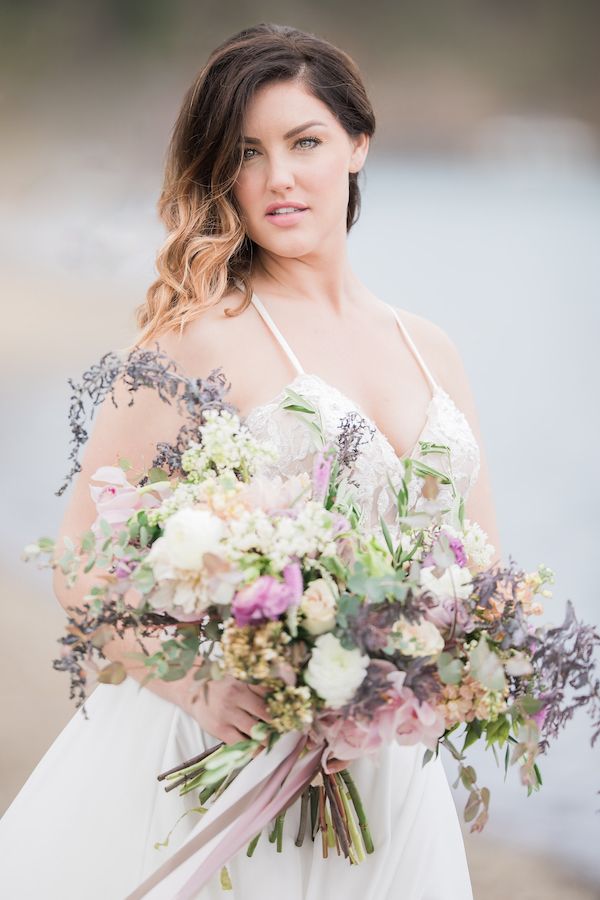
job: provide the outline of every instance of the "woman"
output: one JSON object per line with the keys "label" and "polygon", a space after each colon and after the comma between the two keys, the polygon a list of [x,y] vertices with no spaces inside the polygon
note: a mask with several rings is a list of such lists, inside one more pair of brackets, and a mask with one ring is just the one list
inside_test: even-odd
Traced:
{"label": "woman", "polygon": [[[158,276],[138,314],[138,346],[159,343],[185,373],[200,377],[221,366],[232,386],[228,395],[257,435],[268,434],[280,450],[274,473],[306,471],[311,455],[301,424],[278,405],[291,384],[315,402],[332,433],[342,415],[358,411],[370,426],[372,439],[356,464],[355,478],[373,525],[394,515],[385,473],[420,450],[419,439],[440,440],[452,447],[454,480],[466,498],[466,515],[480,523],[501,556],[488,475],[472,393],[456,346],[438,326],[415,314],[399,313],[373,295],[351,271],[345,240],[360,211],[359,173],[364,166],[376,122],[357,67],[348,56],[324,40],[292,28],[263,24],[236,34],[215,51],[187,93],[172,136],[160,211],[169,234],[157,260]],[[154,847],[195,800],[164,793],[154,776],[220,739],[230,743],[248,735],[255,722],[268,719],[260,689],[229,679],[211,682],[206,697],[199,696],[191,678],[169,683],[154,681],[140,687],[145,673],[131,657],[132,643],[116,639],[104,649],[108,658],[122,661],[130,675],[119,688],[99,684],[87,704],[89,722],[77,713],[42,760],[0,823],[0,885],[10,898],[122,898],[182,844],[198,819],[193,812],[182,817],[165,848]],[[467,900],[472,894],[458,819],[440,759],[421,767],[423,747],[393,745],[382,754],[377,766],[364,759],[350,765],[366,804],[376,850],[362,865],[350,867],[343,858],[322,859],[319,844],[293,845],[297,824],[293,814],[286,815],[283,854],[261,840],[251,860],[240,851],[229,865],[235,900],[285,895],[292,900],[338,894],[371,900]],[[173,440],[181,424],[177,412],[150,392],[128,407],[126,387],[118,385],[118,405],[102,404],[61,529],[61,535],[81,534],[96,518],[88,486],[95,469],[127,456],[141,472],[152,462],[158,440]],[[57,572],[54,590],[65,608],[75,600]],[[203,900],[222,896],[217,879],[198,895]],[[151,897],[175,897],[174,882],[164,882]],[[78,581],[78,596],[85,594],[95,579]]]}

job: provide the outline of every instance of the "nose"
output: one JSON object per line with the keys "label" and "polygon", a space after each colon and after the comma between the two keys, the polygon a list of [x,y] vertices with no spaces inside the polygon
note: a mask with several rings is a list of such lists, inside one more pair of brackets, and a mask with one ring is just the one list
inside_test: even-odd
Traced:
{"label": "nose", "polygon": [[294,186],[295,181],[290,161],[285,159],[282,155],[278,155],[272,157],[268,164],[267,181],[267,185],[268,189],[274,192],[286,190]]}

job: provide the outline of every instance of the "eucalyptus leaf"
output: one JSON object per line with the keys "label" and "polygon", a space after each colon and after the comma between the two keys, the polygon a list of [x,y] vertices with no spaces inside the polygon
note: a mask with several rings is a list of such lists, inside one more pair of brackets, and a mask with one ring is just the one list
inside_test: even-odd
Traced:
{"label": "eucalyptus leaf", "polygon": [[490,690],[499,691],[504,689],[506,682],[502,663],[498,656],[489,646],[485,633],[483,633],[476,646],[469,651],[471,675],[481,684]]}
{"label": "eucalyptus leaf", "polygon": [[102,683],[111,684],[120,684],[126,679],[126,671],[122,663],[118,661],[114,661],[102,669],[98,674],[98,681]]}
{"label": "eucalyptus leaf", "polygon": [[437,667],[440,678],[445,684],[456,684],[460,682],[463,676],[464,668],[463,662],[459,659],[454,657],[448,651],[443,651],[439,656],[437,660]]}

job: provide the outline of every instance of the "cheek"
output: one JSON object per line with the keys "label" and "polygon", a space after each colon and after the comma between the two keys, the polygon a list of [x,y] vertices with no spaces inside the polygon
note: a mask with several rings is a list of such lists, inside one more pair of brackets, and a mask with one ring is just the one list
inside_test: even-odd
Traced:
{"label": "cheek", "polygon": [[347,204],[349,192],[349,179],[346,164],[337,157],[327,161],[315,171],[310,173],[310,177],[306,185],[311,199],[317,207],[326,212],[328,207],[335,214],[340,205]]}
{"label": "cheek", "polygon": [[252,217],[253,211],[256,205],[256,198],[258,194],[257,186],[253,183],[253,179],[248,177],[244,174],[238,178],[233,189],[233,193],[241,212],[244,217]]}

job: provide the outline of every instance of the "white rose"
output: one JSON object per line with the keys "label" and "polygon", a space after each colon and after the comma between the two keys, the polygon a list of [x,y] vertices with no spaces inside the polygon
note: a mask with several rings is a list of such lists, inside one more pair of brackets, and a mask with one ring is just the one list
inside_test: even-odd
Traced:
{"label": "white rose", "polygon": [[317,637],[304,677],[305,682],[326,702],[327,706],[336,709],[349,702],[364,679],[370,661],[368,656],[364,655],[356,648],[348,650],[343,647],[337,637],[330,633],[326,633]]}
{"label": "white rose", "polygon": [[444,647],[444,638],[438,629],[432,622],[425,620],[413,624],[404,619],[400,619],[392,626],[392,643],[402,653],[407,656],[428,656],[440,653]]}
{"label": "white rose", "polygon": [[339,592],[336,584],[323,578],[319,578],[310,583],[302,596],[299,609],[303,617],[302,625],[311,635],[319,635],[332,629],[335,624],[336,618],[337,601],[339,597]]}
{"label": "white rose", "polygon": [[209,552],[219,554],[219,540],[225,535],[225,523],[208,510],[199,508],[182,508],[166,520],[164,534],[155,541],[147,557],[149,562],[164,566],[170,563],[173,567],[184,570],[197,571],[201,570],[203,565],[203,554]]}
{"label": "white rose", "polygon": [[420,577],[420,585],[435,596],[440,598],[447,597],[455,597],[459,599],[468,599],[473,590],[471,574],[467,566],[462,567],[455,563],[446,568],[439,578],[433,574],[434,566],[426,566],[421,568]]}

